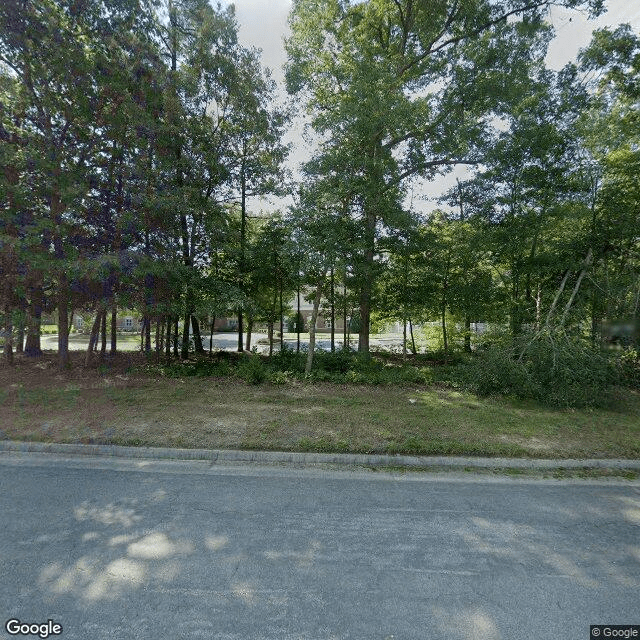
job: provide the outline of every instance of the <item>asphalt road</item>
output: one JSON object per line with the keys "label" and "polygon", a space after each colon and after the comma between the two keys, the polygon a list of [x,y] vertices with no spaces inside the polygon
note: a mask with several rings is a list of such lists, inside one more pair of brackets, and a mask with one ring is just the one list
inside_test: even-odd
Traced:
{"label": "asphalt road", "polygon": [[590,624],[640,624],[640,483],[525,480],[468,475],[366,473],[251,467],[210,467],[208,463],[134,461],[0,454],[0,616],[30,622],[61,623],[63,640],[197,639],[242,640],[337,639],[588,640]]}
{"label": "asphalt road", "polygon": [[[236,351],[238,339],[236,333],[221,332],[213,334],[213,350],[219,350]],[[127,334],[127,340],[119,340],[118,345],[118,351],[138,351],[140,347],[140,339],[139,334]],[[85,334],[71,334],[69,341],[69,351],[85,351],[88,345],[89,336]],[[371,338],[370,344],[376,347],[401,349],[402,343],[401,335],[397,338]],[[58,350],[58,334],[43,334],[41,338],[41,348],[45,350]],[[268,344],[259,343],[260,340],[266,341],[268,335],[260,333],[252,335],[252,345],[257,348],[260,353],[269,353]],[[316,349],[330,350],[331,343],[326,334],[317,334]],[[209,350],[210,336],[207,332],[202,339],[204,349]],[[289,348],[295,349],[297,344],[296,339],[287,338],[285,342]],[[342,348],[343,341],[340,336],[336,336],[335,345],[337,349]],[[351,337],[351,349],[357,348],[357,335]],[[308,339],[301,338],[301,347],[308,348]],[[277,339],[274,343],[274,349],[279,350],[279,342]],[[152,333],[152,349],[155,348]]]}

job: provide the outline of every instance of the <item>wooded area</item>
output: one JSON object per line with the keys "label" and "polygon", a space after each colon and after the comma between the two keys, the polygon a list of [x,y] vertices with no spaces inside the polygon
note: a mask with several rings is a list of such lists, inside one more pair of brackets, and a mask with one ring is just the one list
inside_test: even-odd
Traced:
{"label": "wooded area", "polygon": [[[392,320],[407,325],[430,321],[440,322],[445,356],[454,349],[471,351],[470,324],[483,321],[507,328],[517,362],[533,356],[542,336],[557,347],[557,336],[596,354],[607,339],[637,347],[640,298],[640,38],[627,26],[597,32],[577,63],[554,73],[543,62],[553,32],[546,20],[548,0],[293,0],[285,85],[297,108],[304,107],[319,144],[296,181],[286,172],[287,145],[282,141],[293,117],[256,51],[239,45],[233,7],[212,6],[205,0],[4,0],[0,6],[0,301],[7,361],[12,362],[14,346],[29,356],[39,356],[42,313],[57,313],[59,367],[69,367],[69,319],[74,310],[94,311],[93,341],[102,329],[104,354],[109,327],[115,352],[117,310],[136,309],[143,318],[144,346],[151,351],[153,329],[167,359],[202,351],[203,323],[222,316],[238,317],[239,349],[248,348],[254,324],[282,325],[283,306],[299,289],[315,291],[317,316],[321,296],[334,314],[357,318],[359,351],[368,355],[372,320]],[[431,211],[417,206],[413,190],[462,164],[473,169]],[[294,207],[251,216],[250,199],[269,194],[294,197]],[[559,4],[597,14],[603,9],[599,1],[565,0]],[[448,334],[455,325],[465,327],[455,345]],[[612,328],[624,322],[635,328],[623,335]]]}

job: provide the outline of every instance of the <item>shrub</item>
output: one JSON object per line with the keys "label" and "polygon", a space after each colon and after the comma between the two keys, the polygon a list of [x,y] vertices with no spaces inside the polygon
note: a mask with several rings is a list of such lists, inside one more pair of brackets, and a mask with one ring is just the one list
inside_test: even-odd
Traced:
{"label": "shrub", "polygon": [[585,342],[560,332],[547,332],[533,336],[528,335],[506,347],[499,345],[487,348],[465,371],[467,384],[479,395],[501,394],[514,396],[523,399],[533,399],[550,406],[561,407],[577,407],[602,406],[610,401],[612,389],[618,377],[614,368],[608,358]]}
{"label": "shrub", "polygon": [[238,365],[238,376],[251,384],[262,384],[268,377],[268,372],[262,360],[259,356],[248,356]]}
{"label": "shrub", "polygon": [[640,389],[640,352],[632,348],[628,348],[619,353],[615,359],[615,364],[620,376],[621,383],[628,387]]}

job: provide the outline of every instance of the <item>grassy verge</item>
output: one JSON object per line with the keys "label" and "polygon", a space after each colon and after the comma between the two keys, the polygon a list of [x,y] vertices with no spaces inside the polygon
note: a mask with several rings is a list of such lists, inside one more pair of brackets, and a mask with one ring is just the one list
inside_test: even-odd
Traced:
{"label": "grassy verge", "polygon": [[88,371],[77,366],[69,372],[58,373],[52,358],[33,363],[20,358],[15,368],[0,368],[0,437],[7,439],[75,443],[95,443],[179,447],[406,454],[568,458],[575,457],[640,457],[640,393],[628,391],[620,395],[615,406],[607,410],[554,410],[531,403],[489,398],[481,398],[439,383],[429,385],[414,383],[362,385],[290,380],[285,384],[251,384],[235,377],[164,377],[151,367],[146,374],[135,373],[131,362],[139,354],[131,354]]}

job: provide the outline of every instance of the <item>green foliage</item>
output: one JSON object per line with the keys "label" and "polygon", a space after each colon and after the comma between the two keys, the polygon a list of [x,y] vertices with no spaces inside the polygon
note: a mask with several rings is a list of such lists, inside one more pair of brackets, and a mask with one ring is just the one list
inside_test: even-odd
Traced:
{"label": "green foliage", "polygon": [[475,361],[466,367],[466,381],[479,396],[498,394],[536,400],[542,404],[557,407],[586,407],[605,406],[611,399],[611,393],[618,378],[616,371],[610,359],[583,340],[560,333],[545,332],[534,336],[525,336],[508,346],[493,346],[480,353]]}
{"label": "green foliage", "polygon": [[624,350],[616,356],[614,361],[619,373],[622,384],[631,388],[640,389],[640,353],[638,350],[629,348]]}
{"label": "green foliage", "polygon": [[295,313],[295,314],[287,318],[287,333],[294,333],[298,332],[305,333],[305,323],[304,316],[300,313]]}
{"label": "green foliage", "polygon": [[238,366],[237,371],[238,376],[251,384],[260,384],[266,381],[269,376],[269,372],[261,357],[253,354],[242,359]]}

